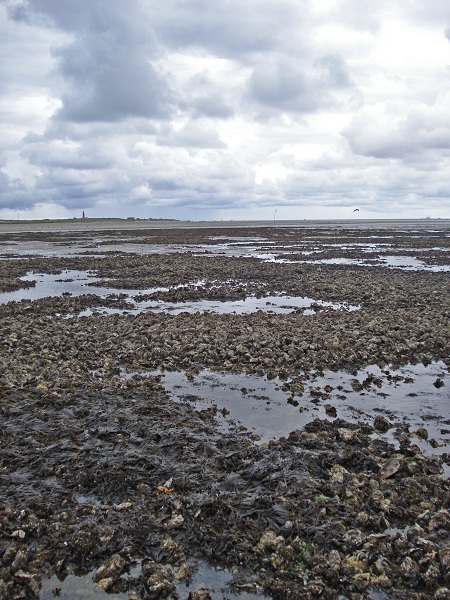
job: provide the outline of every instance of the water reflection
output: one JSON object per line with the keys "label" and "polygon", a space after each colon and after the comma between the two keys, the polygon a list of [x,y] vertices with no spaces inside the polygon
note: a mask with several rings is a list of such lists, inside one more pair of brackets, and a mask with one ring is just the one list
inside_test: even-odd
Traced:
{"label": "water reflection", "polygon": [[[142,240],[131,236],[110,236],[100,237],[94,236],[82,239],[75,237],[69,242],[58,239],[54,241],[42,241],[28,240],[0,243],[1,256],[7,258],[30,256],[103,256],[113,253],[148,255],[154,254],[190,253],[196,256],[247,258],[257,258],[266,262],[282,262],[355,265],[366,267],[376,266],[406,270],[420,270],[440,272],[450,272],[450,264],[433,265],[423,260],[430,251],[441,252],[448,252],[449,248],[445,245],[432,247],[412,248],[403,242],[401,236],[376,236],[377,240],[389,240],[391,241],[327,243],[320,235],[311,238],[307,237],[296,243],[292,243],[255,236],[244,237],[214,236],[207,238],[210,243],[184,244],[153,244],[151,238]],[[370,258],[362,256],[357,258],[345,255],[356,251],[365,254],[376,254]],[[343,255],[320,258],[320,254],[329,251]]]}
{"label": "water reflection", "polygon": [[[156,375],[161,376],[161,382],[176,401],[190,403],[198,410],[217,407],[217,417],[223,430],[231,430],[240,424],[258,437],[260,442],[267,442],[288,435],[292,430],[301,429],[315,418],[328,419],[341,418],[353,423],[364,421],[373,424],[376,415],[383,415],[393,426],[386,432],[375,434],[398,446],[396,429],[409,431],[413,436],[413,443],[418,445],[425,454],[442,454],[450,451],[450,422],[448,410],[450,398],[448,389],[449,375],[448,367],[441,360],[426,366],[421,364],[404,366],[398,369],[381,369],[375,365],[359,370],[353,375],[345,371],[310,374],[310,379],[303,380],[300,387],[291,386],[291,381],[272,380],[242,373],[221,373],[205,369],[194,375],[177,372],[157,371],[121,374],[126,377]],[[428,431],[428,440],[413,435],[420,427]],[[438,378],[444,383],[440,388],[435,385]]]}
{"label": "water reflection", "polygon": [[[35,282],[35,286],[14,291],[0,294],[0,305],[11,301],[32,300],[51,297],[59,297],[64,295],[77,296],[88,294],[94,294],[102,298],[114,295],[120,294],[129,306],[119,309],[101,307],[94,310],[88,309],[80,313],[79,316],[90,316],[94,314],[121,314],[125,311],[129,314],[138,314],[144,311],[163,312],[169,312],[173,314],[203,312],[207,312],[219,314],[246,314],[258,311],[280,314],[285,314],[300,311],[304,314],[313,314],[321,309],[330,308],[335,310],[342,309],[350,311],[359,310],[360,306],[343,303],[333,303],[306,297],[301,297],[286,295],[274,295],[258,298],[251,296],[237,301],[200,300],[185,302],[170,302],[150,299],[142,301],[138,300],[139,297],[160,292],[167,292],[169,288],[155,287],[142,290],[132,289],[111,288],[92,285],[101,280],[91,272],[87,271],[66,270],[59,274],[36,274],[30,273],[20,279]],[[204,286],[206,281],[191,282],[189,287],[196,288]],[[186,286],[179,285],[171,288],[171,290]]]}
{"label": "water reflection", "polygon": [[[253,600],[257,598],[263,598],[270,599],[270,597],[263,594],[263,590],[255,585],[252,593],[237,590],[232,585],[233,575],[229,570],[217,568],[200,561],[189,564],[193,570],[189,583],[173,580],[174,586],[180,600],[186,600],[191,592],[202,589],[208,590],[211,600],[222,600],[226,598],[230,600]],[[128,600],[129,596],[128,592],[112,594],[105,591],[96,586],[92,579],[93,572],[83,575],[70,574],[62,581],[56,576],[42,580],[40,600],[54,600],[56,596],[60,600],[105,600],[110,597],[116,600]],[[132,581],[141,575],[141,562],[137,560],[136,565],[129,573],[122,575],[121,579],[130,582],[132,588]],[[174,570],[170,565],[165,565],[169,572]]]}

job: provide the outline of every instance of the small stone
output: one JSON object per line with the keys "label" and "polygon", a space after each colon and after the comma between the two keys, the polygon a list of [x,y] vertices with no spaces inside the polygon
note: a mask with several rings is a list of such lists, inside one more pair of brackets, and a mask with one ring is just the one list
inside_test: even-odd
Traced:
{"label": "small stone", "polygon": [[406,535],[408,540],[414,540],[414,539],[419,537],[423,537],[425,533],[423,528],[418,524],[414,524],[407,530]]}
{"label": "small stone", "polygon": [[190,592],[189,597],[188,595],[188,600],[212,600],[212,597],[209,590],[205,588],[200,588],[194,592]]}
{"label": "small stone", "polygon": [[407,556],[403,561],[400,566],[401,571],[406,577],[411,578],[416,578],[419,572],[419,568],[417,562],[412,559],[411,557]]}
{"label": "small stone", "polygon": [[179,581],[186,579],[192,572],[192,568],[184,562],[180,565],[180,566],[178,570],[175,574],[175,578]]}
{"label": "small stone", "polygon": [[100,566],[92,578],[96,583],[103,579],[111,578],[115,578],[119,577],[122,572],[125,565],[125,559],[118,554],[114,554],[111,558],[106,561]]}
{"label": "small stone", "polygon": [[248,348],[241,344],[236,347],[236,351],[240,354],[246,354],[249,352]]}
{"label": "small stone", "polygon": [[178,514],[179,515],[175,515],[168,520],[167,523],[167,527],[172,528],[177,528],[181,527],[184,522],[184,518],[182,515]]}
{"label": "small stone", "polygon": [[439,553],[439,558],[442,568],[444,572],[444,576],[449,577],[450,573],[450,546],[445,545],[440,548]]}
{"label": "small stone", "polygon": [[392,581],[384,574],[377,576],[371,578],[371,583],[375,586],[384,587],[382,588],[387,588],[392,586]]}
{"label": "small stone", "polygon": [[26,564],[27,560],[27,555],[25,550],[24,549],[20,549],[16,554],[16,555],[11,566],[12,571],[16,571],[23,568]]}
{"label": "small stone", "polygon": [[335,418],[337,417],[337,411],[335,407],[329,404],[326,404],[324,407],[327,415],[332,417]]}
{"label": "small stone", "polygon": [[435,565],[430,565],[424,574],[422,572],[422,578],[427,587],[431,587],[437,584],[441,575],[439,568]]}
{"label": "small stone", "polygon": [[344,442],[350,442],[354,441],[357,436],[358,435],[360,430],[359,429],[355,430],[354,430],[347,428],[338,428],[337,431],[338,436],[339,440],[340,440]]}
{"label": "small stone", "polygon": [[363,386],[357,379],[353,379],[351,382],[351,385],[354,391],[359,391],[363,390]]}
{"label": "small stone", "polygon": [[21,540],[25,539],[26,535],[25,531],[21,530],[16,530],[12,532],[11,536],[17,539],[21,539]]}
{"label": "small stone", "polygon": [[99,535],[99,539],[102,544],[109,542],[112,539],[114,535],[114,531],[111,527],[107,526],[100,530]]}
{"label": "small stone", "polygon": [[256,552],[262,553],[268,548],[272,550],[276,550],[283,546],[285,542],[283,536],[277,536],[272,530],[268,529],[261,537],[260,540],[255,548]]}
{"label": "small stone", "polygon": [[143,572],[145,577],[147,577],[146,585],[148,592],[152,594],[150,597],[161,598],[167,597],[175,589],[174,585],[170,582],[171,574],[165,567],[153,561],[148,561],[143,564]]}
{"label": "small stone", "polygon": [[376,560],[375,565],[376,568],[378,572],[382,575],[386,574],[386,573],[391,571],[391,567],[390,563],[388,559],[382,556]]}
{"label": "small stone", "polygon": [[378,431],[382,432],[386,432],[390,429],[391,425],[388,420],[384,417],[380,415],[377,415],[374,420],[374,428]]}
{"label": "small stone", "polygon": [[417,430],[415,433],[416,436],[420,438],[425,440],[428,439],[429,435],[427,429],[426,429],[422,427],[418,429]]}
{"label": "small stone", "polygon": [[358,582],[361,583],[365,584],[364,587],[366,587],[368,583],[369,584],[371,577],[370,573],[368,572],[362,572],[364,573],[359,573],[355,574],[353,579]]}
{"label": "small stone", "polygon": [[133,506],[132,502],[123,502],[123,503],[115,505],[114,506],[115,509],[120,511],[123,510],[130,508]]}
{"label": "small stone", "polygon": [[107,578],[103,578],[96,582],[97,587],[101,589],[106,591],[111,588],[114,582],[114,578],[113,577],[109,577]]}
{"label": "small stone", "polygon": [[30,598],[39,598],[40,594],[40,582],[39,577],[35,574],[34,574],[20,570],[15,573],[15,577],[26,581],[30,592],[33,594]]}
{"label": "small stone", "polygon": [[348,473],[348,472],[345,468],[338,464],[335,464],[329,471],[330,476],[331,480],[332,480],[338,483],[342,483],[344,480],[344,475]]}
{"label": "small stone", "polygon": [[382,465],[380,469],[379,474],[382,479],[386,479],[390,477],[396,473],[399,469],[401,464],[399,460],[395,458],[390,458]]}
{"label": "small stone", "polygon": [[361,573],[364,572],[364,566],[363,562],[358,559],[354,556],[350,556],[346,557],[345,562],[346,564],[352,567],[357,571]]}

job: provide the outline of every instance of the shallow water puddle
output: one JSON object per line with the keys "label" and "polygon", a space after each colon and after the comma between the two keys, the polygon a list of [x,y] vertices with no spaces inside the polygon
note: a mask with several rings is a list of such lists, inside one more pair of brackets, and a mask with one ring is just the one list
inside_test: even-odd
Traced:
{"label": "shallow water puddle", "polygon": [[[60,297],[64,295],[77,296],[92,294],[105,298],[110,295],[124,295],[130,307],[118,309],[103,307],[99,307],[94,310],[88,309],[80,312],[78,316],[90,316],[94,314],[121,314],[126,313],[135,315],[145,311],[160,312],[168,312],[172,314],[206,312],[221,314],[246,314],[258,311],[286,314],[300,310],[304,314],[313,314],[322,308],[341,309],[350,311],[359,310],[360,306],[328,302],[311,298],[283,295],[258,298],[251,296],[241,300],[233,301],[201,300],[189,302],[168,302],[156,300],[138,301],[138,297],[162,291],[170,291],[168,288],[157,287],[140,290],[113,288],[91,285],[101,279],[88,271],[66,270],[58,274],[28,274],[20,279],[35,282],[35,286],[10,292],[0,293],[0,305],[11,301],[34,300],[51,297]],[[193,287],[202,287],[206,281],[199,281],[189,284]],[[186,286],[178,285],[170,289],[174,289]]]}
{"label": "shallow water puddle", "polygon": [[176,401],[190,403],[199,411],[216,406],[219,412],[217,416],[223,430],[231,430],[237,422],[250,432],[258,436],[261,442],[267,442],[289,434],[293,430],[301,428],[316,417],[326,418],[326,413],[322,407],[313,407],[307,412],[300,412],[299,408],[287,403],[288,394],[281,389],[279,380],[267,380],[263,378],[245,374],[221,373],[205,369],[192,378],[181,372],[151,372],[147,375],[161,375],[161,382]]}
{"label": "shallow water puddle", "polygon": [[187,586],[186,583],[176,583],[176,589],[180,596],[180,600],[188,597],[189,592],[203,588],[209,589],[211,598],[214,600],[234,599],[245,600],[251,600],[256,597],[271,598],[263,593],[261,589],[257,588],[251,593],[244,591],[237,592],[230,586],[230,582],[233,578],[231,573],[226,570],[213,567],[205,563],[199,563],[196,568],[196,572],[193,574],[191,583]]}
{"label": "shallow water puddle", "polygon": [[[421,364],[405,366],[397,370],[373,366],[362,369],[354,375],[342,371],[337,373],[328,371],[303,383],[304,389],[300,394],[281,389],[285,382],[243,374],[213,372],[206,369],[191,377],[181,372],[145,372],[122,375],[127,377],[153,375],[161,375],[161,382],[176,401],[191,403],[198,411],[217,406],[217,416],[223,430],[230,430],[237,422],[263,442],[286,436],[292,431],[300,429],[316,418],[327,419],[341,418],[353,423],[364,421],[373,424],[375,417],[381,415],[392,424],[388,432],[375,434],[398,446],[395,434],[397,428],[408,427],[411,434],[421,428],[426,428],[429,439],[414,436],[411,441],[418,445],[425,454],[442,454],[450,451],[450,378],[447,366],[439,360],[427,366]],[[439,445],[435,448],[432,439]]]}
{"label": "shallow water puddle", "polygon": [[85,245],[83,241],[61,245],[61,242],[39,241],[23,240],[19,242],[0,243],[0,257],[9,259],[28,256],[59,257],[72,257],[84,253],[93,246],[91,244]]}
{"label": "shallow water puddle", "polygon": [[[391,600],[392,596],[385,592],[381,590],[376,590],[372,588],[371,588],[366,591],[369,595],[370,600]],[[345,596],[341,599],[344,600]]]}
{"label": "shallow water puddle", "polygon": [[[258,246],[246,245],[241,242],[237,243],[231,242],[213,246],[198,246],[195,255],[230,256],[241,258],[250,257],[257,258],[265,262],[323,264],[350,265],[369,267],[375,266],[379,267],[398,268],[404,270],[414,270],[438,272],[450,272],[450,265],[430,265],[418,258],[410,255],[389,255],[388,253],[394,246],[388,243],[374,244],[357,243],[351,244],[323,244],[313,249],[303,244],[281,244],[277,246],[277,242],[271,242],[265,242]],[[350,250],[356,249],[364,253],[380,252],[378,258],[367,259],[363,257],[359,258],[336,257],[321,259],[314,259],[314,254],[323,252],[325,248],[332,248],[344,252]],[[439,247],[434,250],[445,251],[448,249]],[[301,258],[306,256],[312,257],[307,260]],[[294,252],[298,254],[298,258],[293,257]],[[426,250],[417,250],[421,253]]]}
{"label": "shallow water puddle", "polygon": [[[256,598],[263,598],[270,599],[270,597],[263,594],[262,590],[257,588],[251,593],[244,591],[239,592],[229,585],[234,577],[229,571],[213,567],[202,561],[193,565],[194,571],[189,584],[174,580],[175,589],[179,596],[180,600],[186,600],[190,593],[203,588],[208,590],[212,600],[222,600],[226,599],[249,600]],[[42,585],[40,600],[53,600],[57,598],[61,600],[98,600],[110,598],[117,600],[129,600],[128,592],[114,594],[108,593],[97,587],[92,578],[92,572],[81,576],[69,575],[62,581],[56,576],[43,580]],[[138,567],[134,568],[130,574],[121,578],[128,580],[138,577],[141,570],[138,562]]]}
{"label": "shallow water puddle", "polygon": [[[133,295],[148,294],[170,290],[166,287],[157,287],[145,289],[127,289],[113,288],[91,285],[103,279],[96,276],[90,271],[69,270],[65,270],[57,274],[37,274],[32,272],[20,278],[23,281],[34,281],[36,286],[9,292],[0,293],[0,304],[4,304],[11,301],[34,300],[52,297],[60,297],[64,295],[77,296],[92,294],[105,298],[110,295],[114,295],[125,294],[132,310],[138,303],[133,301]],[[193,286],[203,285],[203,282],[190,283]],[[121,311],[117,310],[112,310],[112,312],[123,312],[123,308]],[[180,285],[171,289],[184,286]]]}
{"label": "shallow water puddle", "polygon": [[[428,441],[416,436],[413,440],[425,454],[440,454],[450,451],[450,379],[448,366],[440,360],[427,366],[422,364],[408,365],[399,369],[386,368],[382,369],[375,365],[360,370],[353,376],[347,373],[327,371],[315,379],[309,388],[326,395],[323,401],[336,409],[338,416],[349,421],[368,420],[372,422],[376,415],[381,415],[393,424],[393,428],[383,435],[390,441],[395,442],[393,435],[396,426],[407,425],[411,434],[420,428],[425,428],[428,433]],[[429,440],[435,439],[440,447],[432,448]]]}
{"label": "shallow water puddle", "polygon": [[23,281],[35,281],[35,287],[24,288],[9,292],[0,293],[0,304],[4,304],[11,301],[32,300],[31,301],[48,297],[58,297],[65,295],[79,296],[85,294],[95,293],[105,297],[110,293],[117,293],[117,290],[110,290],[106,288],[95,288],[87,284],[101,280],[88,271],[69,270],[65,270],[57,274],[44,274],[30,273],[20,278]]}
{"label": "shallow water puddle", "polygon": [[137,308],[133,311],[140,312],[147,310],[157,312],[168,312],[172,314],[204,312],[219,314],[246,314],[261,311],[269,313],[286,314],[300,310],[304,314],[313,314],[317,311],[311,306],[323,308],[342,309],[350,311],[359,310],[359,306],[327,302],[306,297],[287,296],[268,296],[260,298],[250,296],[242,300],[233,301],[201,300],[189,302],[165,302],[159,301],[135,302]]}
{"label": "shallow water puddle", "polygon": [[357,259],[351,258],[339,257],[324,259],[317,259],[311,258],[311,260],[292,259],[284,260],[281,258],[280,260],[276,259],[275,262],[300,263],[314,264],[345,265],[351,265],[367,267],[380,267],[397,268],[402,270],[411,271],[450,272],[450,265],[430,265],[417,258],[409,256],[403,256],[391,255],[389,256],[381,256],[375,259],[367,259],[361,258]]}
{"label": "shallow water puddle", "polygon": [[112,597],[116,600],[128,600],[129,596],[128,593],[120,593],[112,595],[98,588],[92,580],[92,574],[82,575],[84,576],[68,575],[62,582],[58,577],[54,576],[48,579],[42,581],[40,600],[55,600],[56,597],[60,600],[88,600],[93,599],[97,600],[101,599],[105,600]]}
{"label": "shallow water puddle", "polygon": [[[94,236],[77,242],[60,239],[53,241],[32,241],[28,240],[0,243],[0,253],[1,257],[10,259],[23,256],[80,256],[87,254],[102,257],[110,253],[148,255],[155,254],[190,253],[196,256],[217,256],[241,258],[257,258],[265,262],[329,264],[354,265],[368,267],[378,266],[406,270],[415,270],[439,272],[450,272],[450,265],[431,265],[424,262],[419,258],[409,255],[388,255],[389,251],[394,248],[396,239],[401,250],[401,241],[394,236],[381,236],[376,239],[391,239],[391,242],[320,243],[311,250],[311,242],[317,243],[317,238],[304,240],[294,244],[260,237],[241,237],[213,236],[209,238],[214,244],[154,244],[137,240],[133,236],[100,238]],[[362,254],[377,252],[381,254],[375,259],[338,257],[315,259],[313,254],[320,253],[328,248],[339,250],[344,254],[349,250],[359,250]],[[438,246],[431,249],[435,251],[449,251],[445,246]],[[417,253],[430,252],[430,248],[417,249]],[[311,260],[303,260],[304,256],[310,256]],[[292,257],[295,252],[299,257]]]}
{"label": "shallow water puddle", "polygon": [[137,243],[129,242],[124,242],[122,238],[116,242],[112,238],[110,243],[106,243],[102,240],[97,241],[93,240],[66,243],[60,242],[29,241],[13,242],[8,244],[0,243],[0,258],[11,259],[29,256],[58,257],[74,257],[87,255],[101,258],[111,253],[120,254],[136,254],[140,255],[161,254],[184,253],[193,251],[198,247],[179,244],[170,245]]}

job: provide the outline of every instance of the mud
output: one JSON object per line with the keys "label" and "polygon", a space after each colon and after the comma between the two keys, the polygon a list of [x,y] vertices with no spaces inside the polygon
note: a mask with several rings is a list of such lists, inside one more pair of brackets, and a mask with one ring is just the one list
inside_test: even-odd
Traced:
{"label": "mud", "polygon": [[[89,271],[96,281],[83,292],[69,288],[54,296],[10,301],[0,305],[1,336],[0,407],[1,416],[0,477],[0,599],[65,597],[160,598],[320,598],[356,600],[370,598],[450,598],[450,483],[444,468],[448,463],[448,421],[450,347],[449,234],[444,228],[433,230],[425,226],[412,230],[309,227],[212,229],[2,233],[0,291],[7,293],[37,286],[30,273],[64,279],[64,271]],[[201,406],[194,397],[175,398],[166,384],[172,374],[194,384],[206,370],[228,378],[255,378],[267,386],[266,408],[276,404],[282,432],[266,410],[267,424],[243,425],[246,401],[255,401],[256,384],[229,401],[211,385]],[[277,314],[264,309],[245,314],[143,310],[130,315],[130,294],[137,302],[229,302],[287,296],[313,299],[311,315],[300,310]],[[411,270],[382,262],[385,253],[421,261]],[[367,260],[369,243],[371,266],[320,263],[328,259]],[[297,424],[286,409],[308,417]],[[218,242],[234,250],[218,256]],[[383,404],[368,406],[368,398]],[[224,418],[235,422],[224,428]]]}

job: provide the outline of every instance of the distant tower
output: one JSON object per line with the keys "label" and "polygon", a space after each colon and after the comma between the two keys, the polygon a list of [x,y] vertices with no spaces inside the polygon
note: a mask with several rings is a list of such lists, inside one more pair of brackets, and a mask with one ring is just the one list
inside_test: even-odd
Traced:
{"label": "distant tower", "polygon": [[85,212],[83,209],[82,215],[82,219],[86,219]]}

